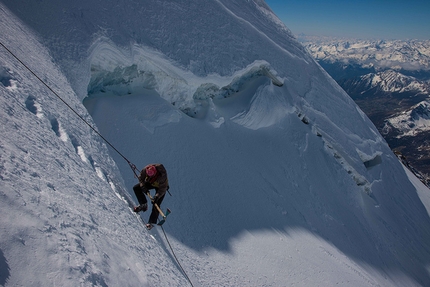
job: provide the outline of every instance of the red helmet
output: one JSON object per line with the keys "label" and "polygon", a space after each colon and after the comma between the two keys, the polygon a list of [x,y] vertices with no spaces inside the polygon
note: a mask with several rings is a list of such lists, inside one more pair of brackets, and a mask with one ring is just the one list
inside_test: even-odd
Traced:
{"label": "red helmet", "polygon": [[155,166],[154,165],[150,165],[146,167],[146,175],[150,177],[154,176],[157,172],[157,170]]}

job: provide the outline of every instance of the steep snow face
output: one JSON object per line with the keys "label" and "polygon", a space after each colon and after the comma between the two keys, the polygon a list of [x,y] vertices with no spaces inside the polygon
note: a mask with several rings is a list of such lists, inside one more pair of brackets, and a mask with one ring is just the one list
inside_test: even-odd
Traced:
{"label": "steep snow face", "polygon": [[[196,75],[182,68],[159,53],[149,48],[143,48],[135,45],[130,52],[119,49],[106,40],[100,39],[91,50],[91,67],[92,75],[88,88],[88,95],[84,101],[91,114],[97,100],[104,96],[119,96],[152,91],[190,117],[206,120],[214,127],[218,127],[228,120],[254,130],[279,124],[290,114],[294,114],[307,122],[311,121],[315,133],[326,135],[325,140],[330,147],[337,146],[341,150],[333,152],[352,155],[351,164],[345,164],[346,171],[369,193],[371,180],[365,179],[359,170],[363,168],[360,154],[375,155],[383,142],[369,121],[355,105],[351,99],[330,79],[329,80],[314,62],[308,64],[299,59],[296,68],[316,75],[310,78],[300,75],[299,80],[292,77],[281,78],[279,73],[266,61],[256,61],[228,76],[213,74],[204,77]],[[370,137],[376,144],[368,145],[367,140],[362,140],[351,132],[358,123],[362,123],[365,137]],[[161,125],[179,120],[176,112],[156,121]],[[334,122],[332,118],[355,117],[355,122],[345,121]],[[157,123],[148,128],[153,131]],[[340,138],[335,130],[342,131]],[[324,94],[324,101],[319,98]]]}
{"label": "steep snow face", "polygon": [[[71,2],[50,0],[39,3],[29,0],[24,0],[20,2],[5,0],[4,4],[11,9],[44,38],[55,60],[63,66],[68,66],[64,70],[81,100],[86,96],[86,87],[83,82],[88,81],[90,68],[87,61],[88,51],[99,38],[104,36],[117,46],[122,47],[129,58],[133,58],[130,43],[148,47],[160,52],[184,68],[199,76],[212,74],[229,75],[257,60],[264,58],[270,61],[277,71],[281,66],[287,74],[297,74],[294,62],[311,61],[311,57],[304,52],[304,48],[298,43],[291,40],[292,34],[280,21],[273,21],[278,18],[262,2],[246,1],[228,1],[224,0],[208,1],[203,5],[196,0],[173,1],[137,1],[123,0],[117,1],[113,7],[107,8],[104,0],[87,1],[81,0]],[[255,35],[252,39],[245,35]],[[40,10],[44,13],[32,13]]]}
{"label": "steep snow face", "polygon": [[[115,9],[108,9],[103,1],[47,1],[38,3],[31,1],[2,1],[39,34],[42,45],[2,6],[2,41],[7,43],[44,78],[62,93],[84,117],[95,121],[100,132],[139,167],[151,162],[162,162],[168,170],[172,195],[162,203],[173,211],[164,227],[181,264],[194,282],[203,286],[263,286],[352,284],[358,286],[416,286],[429,284],[430,219],[426,210],[400,164],[366,116],[290,35],[262,1],[190,1],[117,1]],[[136,182],[127,161],[111,150],[115,165],[99,138],[57,100],[49,96],[32,77],[2,49],[1,87],[6,93],[2,110],[2,133],[9,135],[2,140],[2,213],[14,215],[2,218],[0,247],[9,270],[5,285],[23,285],[30,281],[40,285],[142,285],[186,286],[186,282],[156,228],[147,234],[140,219],[131,213],[132,197],[128,192]],[[30,266],[20,263],[25,255],[32,258]]]}
{"label": "steep snow face", "polygon": [[[106,147],[94,133],[1,46],[0,53],[0,133],[0,214],[0,286],[152,286],[157,284],[159,276],[165,277],[166,284],[172,286],[184,286],[188,283],[178,272],[165,252],[152,237],[143,232],[142,222],[127,209],[131,201],[119,172]],[[93,126],[94,124],[56,64],[51,59],[48,52],[22,23],[0,5],[0,40],[19,55],[22,60]],[[153,261],[154,265],[146,266],[146,261]]]}
{"label": "steep snow face", "polygon": [[[185,286],[187,282],[178,272],[162,248],[144,230],[141,222],[129,211],[130,197],[124,188],[124,183],[117,168],[106,147],[94,133],[1,46],[0,53],[0,131],[2,135],[0,139],[0,285],[5,286],[123,286],[127,284],[135,286],[153,286],[159,283],[158,276],[166,277],[164,284],[172,286]],[[1,43],[6,44],[18,54],[32,70],[60,94],[62,98],[91,124],[95,125],[64,76],[49,56],[48,52],[18,20],[0,5],[0,15]],[[144,263],[151,256],[154,265],[149,266]]]}

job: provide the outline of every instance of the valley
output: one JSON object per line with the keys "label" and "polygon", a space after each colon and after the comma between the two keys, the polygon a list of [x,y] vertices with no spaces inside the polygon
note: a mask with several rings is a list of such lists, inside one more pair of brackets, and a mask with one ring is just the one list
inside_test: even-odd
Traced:
{"label": "valley", "polygon": [[429,104],[430,100],[430,41],[387,41],[377,40],[373,41],[308,37],[301,36],[299,39],[322,66],[351,97],[376,126],[394,152],[401,157],[414,172],[425,184],[430,185],[430,116]]}

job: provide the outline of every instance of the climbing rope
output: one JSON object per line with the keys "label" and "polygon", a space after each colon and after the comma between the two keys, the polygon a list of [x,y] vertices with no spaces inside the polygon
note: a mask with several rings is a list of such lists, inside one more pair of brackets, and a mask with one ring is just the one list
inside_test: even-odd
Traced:
{"label": "climbing rope", "polygon": [[20,63],[32,74],[47,88],[60,100],[71,110],[87,125],[101,138],[116,152],[127,162],[135,174],[136,174],[135,170],[137,169],[135,165],[133,164],[120,152],[102,135],[86,120],[72,107],[63,99],[44,81],[31,69],[23,62],[10,50],[1,42],[0,41],[0,45],[7,51]]}
{"label": "climbing rope", "polygon": [[192,287],[193,286],[194,286],[192,282],[184,269],[180,263],[180,262],[177,257],[171,244],[163,227],[164,226],[160,226],[162,230],[165,237],[166,241],[167,242],[172,253],[178,265],[182,271],[182,272]]}
{"label": "climbing rope", "polygon": [[[71,106],[63,99],[44,81],[31,69],[23,62],[10,50],[0,41],[0,45],[16,59],[20,63],[32,74],[47,88],[73,112],[77,116],[87,125],[102,139],[116,152],[128,163],[134,174],[137,179],[139,171],[136,166],[132,163],[117,149],[99,132],[86,120]],[[194,286],[192,282],[184,269],[181,265],[177,257],[165,231],[163,227],[161,226],[163,233],[171,251],[173,256],[175,259],[182,272],[191,285]],[[146,222],[141,218],[144,223]]]}

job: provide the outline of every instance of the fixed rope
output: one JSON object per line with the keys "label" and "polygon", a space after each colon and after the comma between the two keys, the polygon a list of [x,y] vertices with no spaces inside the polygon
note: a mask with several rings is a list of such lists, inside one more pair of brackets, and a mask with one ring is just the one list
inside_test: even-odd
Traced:
{"label": "fixed rope", "polygon": [[133,164],[118,150],[100,133],[85,119],[71,106],[63,99],[44,81],[31,69],[23,62],[10,50],[1,42],[0,41],[0,45],[7,51],[20,63],[32,74],[47,88],[60,100],[71,110],[87,125],[101,138],[116,152],[127,162],[135,174],[136,174],[135,170],[137,169],[135,165]]}
{"label": "fixed rope", "polygon": [[[88,126],[102,139],[116,152],[128,163],[134,174],[137,179],[138,177],[138,170],[136,166],[127,159],[124,155],[99,132],[84,118],[71,106],[63,99],[44,81],[31,69],[22,61],[10,50],[0,41],[0,45],[8,52],[32,74],[47,88],[61,101],[77,116]],[[171,251],[176,261],[182,272],[191,285],[194,286],[192,282],[183,268],[180,263],[175,253],[171,244],[163,227],[161,226],[163,233]]]}
{"label": "fixed rope", "polygon": [[177,257],[172,246],[164,229],[163,226],[160,226],[162,230],[169,247],[172,253],[172,254],[181,270],[182,270],[182,272],[190,284],[190,285],[194,287],[193,283],[192,282],[184,269],[180,263],[180,262]]}

